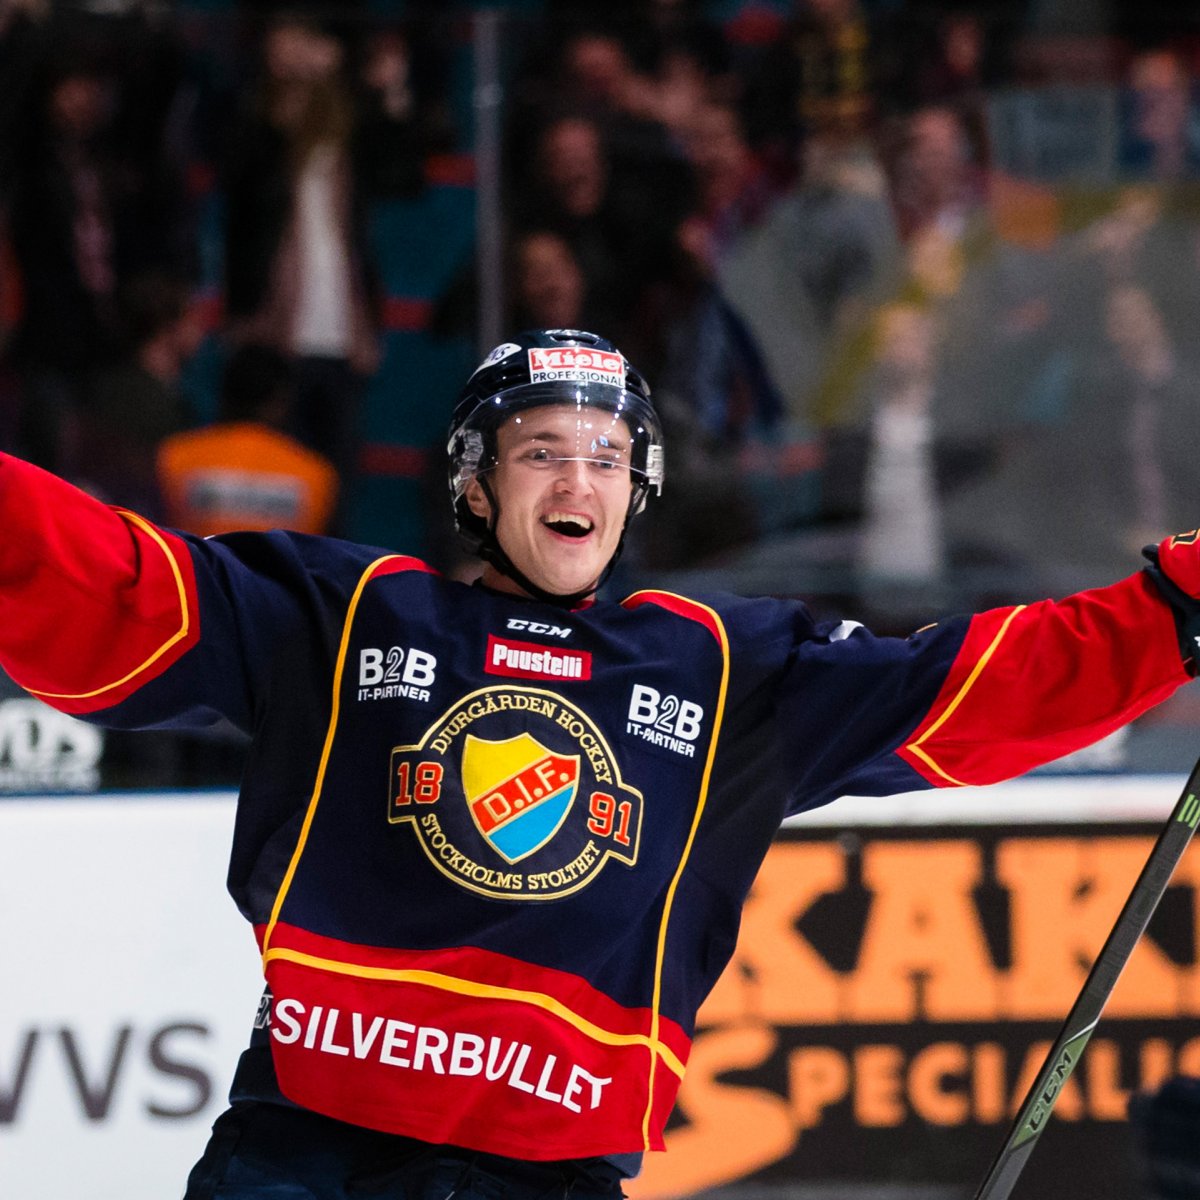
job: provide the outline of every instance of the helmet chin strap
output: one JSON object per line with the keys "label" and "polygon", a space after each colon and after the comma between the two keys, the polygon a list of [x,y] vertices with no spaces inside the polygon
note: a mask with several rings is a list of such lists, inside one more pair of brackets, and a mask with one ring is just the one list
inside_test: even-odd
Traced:
{"label": "helmet chin strap", "polygon": [[593,595],[609,577],[624,548],[626,529],[644,491],[640,484],[632,493],[619,541],[611,557],[594,584],[575,592],[563,594],[549,592],[536,584],[517,568],[500,544],[496,532],[499,515],[499,504],[485,474],[476,477],[489,503],[491,512],[487,527],[487,535],[482,541],[479,552],[485,560],[539,601],[568,609],[574,608],[579,602]]}

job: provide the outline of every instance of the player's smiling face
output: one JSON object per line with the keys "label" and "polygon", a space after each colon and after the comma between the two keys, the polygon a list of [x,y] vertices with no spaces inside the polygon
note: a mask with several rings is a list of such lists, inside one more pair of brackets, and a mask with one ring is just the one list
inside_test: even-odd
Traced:
{"label": "player's smiling face", "polygon": [[[631,499],[630,432],[623,420],[600,410],[567,405],[537,407],[510,418],[497,432],[497,465],[488,478],[500,510],[496,530],[498,542],[520,573],[544,591],[560,596],[592,588],[615,552],[622,533]],[[473,512],[487,519],[491,508],[479,482],[471,483],[467,495]],[[519,591],[519,586],[489,565],[485,570],[484,581],[500,590]]]}

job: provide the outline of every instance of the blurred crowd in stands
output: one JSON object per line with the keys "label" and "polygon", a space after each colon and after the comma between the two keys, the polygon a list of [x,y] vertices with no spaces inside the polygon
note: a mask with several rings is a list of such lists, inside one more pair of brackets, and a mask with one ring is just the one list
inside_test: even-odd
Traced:
{"label": "blurred crowd in stands", "polygon": [[[441,112],[418,105],[411,45],[401,30],[365,27],[348,5],[345,19],[323,19],[301,11],[235,11],[209,25],[189,26],[189,9],[158,5],[88,6],[6,0],[1,7],[0,213],[5,223],[4,386],[0,442],[118,503],[181,527],[290,527],[315,532],[337,527],[338,481],[352,475],[363,387],[379,365],[377,273],[366,235],[372,197],[413,193],[422,187],[422,162],[450,136]],[[185,372],[207,336],[219,338],[222,380],[209,396],[188,395]],[[216,197],[221,208],[219,245],[202,235],[202,208]],[[205,253],[220,260],[206,270]]]}
{"label": "blurred crowd in stands", "polygon": [[[613,339],[651,380],[669,429],[667,493],[633,537],[626,569],[658,582],[797,595],[899,633],[949,607],[973,608],[1108,582],[1135,568],[1141,545],[1200,522],[1200,108],[1200,14],[1181,4],[934,0],[546,0],[501,6],[502,78],[477,78],[472,8],[423,0],[325,3],[0,0],[0,445],[165,524],[203,534],[278,527],[367,538],[464,572],[450,534],[439,441],[457,390],[482,348],[472,206],[475,102],[481,85],[503,85],[503,328],[586,327]],[[221,728],[208,739],[100,734],[47,710],[0,676],[0,792],[235,782],[242,741]],[[1132,1110],[1153,1196],[1196,1196],[1196,1081],[1174,1080]],[[1196,702],[1185,696],[1152,719],[1200,723]]]}
{"label": "blurred crowd in stands", "polygon": [[447,523],[439,442],[456,391],[481,349],[474,206],[477,101],[484,85],[502,84],[503,327],[588,327],[614,339],[651,379],[670,431],[667,493],[631,544],[627,573],[676,584],[807,595],[897,632],[917,617],[1106,582],[1134,568],[1142,544],[1200,521],[1200,387],[1192,331],[1200,297],[1200,113],[1195,102],[1200,16],[1166,3],[1074,5],[1024,0],[624,0],[602,5],[543,0],[488,8],[500,21],[501,79],[477,78],[475,11],[431,2],[295,3],[0,0],[0,444],[159,521],[200,532],[281,526],[391,544],[461,571]]}

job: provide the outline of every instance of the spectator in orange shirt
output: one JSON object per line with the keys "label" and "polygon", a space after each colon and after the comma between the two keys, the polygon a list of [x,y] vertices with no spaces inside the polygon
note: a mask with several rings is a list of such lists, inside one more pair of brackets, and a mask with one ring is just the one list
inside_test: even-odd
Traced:
{"label": "spectator in orange shirt", "polygon": [[262,345],[246,345],[235,351],[226,368],[222,385],[221,420],[214,425],[166,438],[158,453],[157,466],[168,525],[204,536],[239,530],[259,531],[280,528],[316,535],[328,531],[337,498],[339,480],[332,463],[283,432],[292,396],[292,371],[284,355]]}

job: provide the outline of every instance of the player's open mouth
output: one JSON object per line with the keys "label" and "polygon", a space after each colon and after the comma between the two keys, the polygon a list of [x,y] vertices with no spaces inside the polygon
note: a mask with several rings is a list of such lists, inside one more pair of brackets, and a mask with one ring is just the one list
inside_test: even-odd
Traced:
{"label": "player's open mouth", "polygon": [[590,519],[581,515],[556,511],[549,513],[542,518],[542,522],[546,527],[563,536],[574,538],[584,538],[593,530],[593,524]]}

